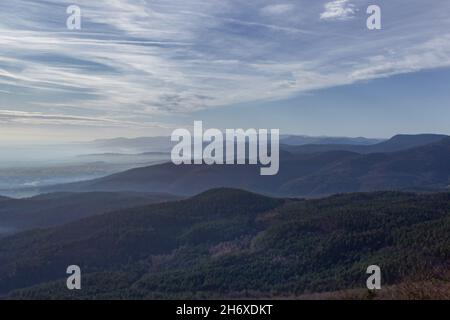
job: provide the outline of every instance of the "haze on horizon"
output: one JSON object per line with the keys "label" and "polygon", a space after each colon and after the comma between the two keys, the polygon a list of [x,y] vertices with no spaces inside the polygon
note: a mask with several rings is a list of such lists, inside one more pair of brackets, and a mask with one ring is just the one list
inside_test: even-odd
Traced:
{"label": "haze on horizon", "polygon": [[[450,92],[447,87],[450,82],[450,2],[443,0],[428,2],[417,0],[401,3],[383,0],[373,1],[360,0],[280,1],[270,0],[241,2],[232,0],[223,1],[175,0],[170,2],[159,0],[88,1],[84,0],[19,0],[0,3],[0,144],[84,141],[103,138],[169,135],[174,128],[192,126],[194,120],[203,120],[208,127],[225,128],[280,128],[282,134],[304,134],[316,136],[361,136],[376,138],[388,138],[399,133],[435,133],[450,134]],[[382,8],[382,30],[371,31],[366,28],[366,8],[372,3]],[[72,31],[66,29],[67,7],[72,4],[80,6],[82,13],[82,30]]]}

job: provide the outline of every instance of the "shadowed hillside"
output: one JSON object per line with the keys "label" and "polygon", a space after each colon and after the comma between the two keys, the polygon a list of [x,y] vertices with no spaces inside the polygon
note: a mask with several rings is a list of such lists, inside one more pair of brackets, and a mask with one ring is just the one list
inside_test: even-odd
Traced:
{"label": "shadowed hillside", "polygon": [[2,227],[10,233],[28,229],[60,225],[86,217],[119,209],[172,200],[179,198],[168,194],[121,192],[123,193],[105,192],[79,193],[60,193],[45,194],[25,199],[0,199],[0,227]]}
{"label": "shadowed hillside", "polygon": [[281,187],[282,193],[307,195],[325,195],[340,192],[391,190],[409,190],[428,191],[448,188],[450,184],[450,138],[446,138],[440,141],[423,146],[393,153],[377,153],[358,156],[328,167],[318,172],[292,180]]}
{"label": "shadowed hillside", "polygon": [[11,198],[0,196],[0,203],[2,201],[11,200]]}

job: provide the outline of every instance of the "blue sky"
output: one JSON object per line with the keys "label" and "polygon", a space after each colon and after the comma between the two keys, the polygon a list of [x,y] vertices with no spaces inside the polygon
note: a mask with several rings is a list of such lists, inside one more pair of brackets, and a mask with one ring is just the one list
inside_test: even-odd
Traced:
{"label": "blue sky", "polygon": [[[280,128],[282,133],[384,137],[399,133],[438,132],[450,134],[449,88],[450,72],[450,2],[446,0],[425,1],[347,0],[323,1],[299,0],[294,1],[174,0],[77,0],[53,0],[39,1],[16,0],[0,2],[0,141],[31,141],[82,140],[104,137],[170,134],[174,128],[192,125],[193,120],[204,120],[207,126],[223,128],[247,127]],[[382,30],[371,31],[366,28],[366,8],[371,4],[380,5],[382,12]],[[78,5],[82,11],[82,30],[72,31],[66,29],[66,7],[72,4]]]}

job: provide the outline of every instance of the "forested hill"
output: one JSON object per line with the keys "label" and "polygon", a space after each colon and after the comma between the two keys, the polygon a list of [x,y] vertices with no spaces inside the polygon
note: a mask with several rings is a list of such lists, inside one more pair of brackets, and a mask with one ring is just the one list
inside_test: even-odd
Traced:
{"label": "forested hill", "polygon": [[[365,287],[367,265],[378,264],[382,270],[384,284],[392,284],[428,276],[439,267],[445,268],[450,261],[450,193],[420,195],[411,193],[386,192],[338,195],[318,200],[275,199],[233,189],[215,189],[189,199],[119,211],[89,218],[60,227],[26,232],[0,240],[0,292],[14,298],[201,298],[295,296],[306,293]],[[73,264],[79,265],[83,273],[82,291],[70,292],[66,289],[66,267]]]}

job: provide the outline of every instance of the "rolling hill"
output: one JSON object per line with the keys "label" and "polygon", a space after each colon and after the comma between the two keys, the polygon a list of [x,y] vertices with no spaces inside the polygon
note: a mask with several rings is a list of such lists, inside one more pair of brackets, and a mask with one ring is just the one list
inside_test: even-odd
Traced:
{"label": "rolling hill", "polygon": [[25,199],[8,199],[0,200],[0,227],[4,230],[3,234],[7,231],[11,233],[33,228],[39,228],[59,225],[80,219],[86,217],[114,210],[153,203],[174,200],[178,198],[168,194],[121,192],[123,193],[104,192],[82,193],[70,193],[58,192],[60,193],[45,194]]}
{"label": "rolling hill", "polygon": [[[383,285],[391,285],[407,281],[425,281],[438,268],[446,268],[450,258],[450,194],[421,194],[390,192],[339,195],[319,200],[302,200],[276,199],[233,189],[215,189],[186,200],[152,205],[94,216],[63,226],[42,230],[28,231],[0,240],[0,293],[15,299],[59,298],[92,299],[116,298],[121,299],[202,298],[248,298],[297,296],[313,292],[323,292],[365,287],[367,265],[378,264],[382,269]],[[82,291],[68,291],[65,286],[66,267],[73,264],[80,265],[83,276]]]}

